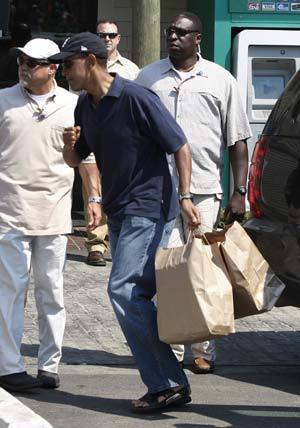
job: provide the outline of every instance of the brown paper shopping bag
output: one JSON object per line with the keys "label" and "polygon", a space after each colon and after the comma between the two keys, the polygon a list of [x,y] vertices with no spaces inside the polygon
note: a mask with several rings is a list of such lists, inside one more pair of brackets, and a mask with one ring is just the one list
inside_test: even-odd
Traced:
{"label": "brown paper shopping bag", "polygon": [[234,308],[235,318],[239,318],[271,310],[281,294],[285,286],[275,274],[273,273],[268,264],[247,233],[238,222],[235,222],[223,230],[206,234],[206,238],[211,242],[220,241],[220,247],[224,257],[230,277],[233,289]]}
{"label": "brown paper shopping bag", "polygon": [[160,247],[157,251],[155,263],[156,273],[158,320],[159,337],[163,341],[170,344],[182,344],[200,342],[205,340],[227,335],[234,332],[233,300],[232,289],[226,269],[218,244],[206,245],[198,238],[193,238],[190,242],[181,247],[164,249]]}

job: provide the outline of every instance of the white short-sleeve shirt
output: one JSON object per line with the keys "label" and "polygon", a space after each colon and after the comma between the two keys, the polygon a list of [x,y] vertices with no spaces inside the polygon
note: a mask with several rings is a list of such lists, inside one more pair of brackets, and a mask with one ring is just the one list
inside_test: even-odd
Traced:
{"label": "white short-sleeve shirt", "polygon": [[77,96],[55,85],[55,89],[44,105],[41,114],[38,109],[38,105],[21,85],[18,84],[10,88],[2,89],[0,93],[0,233],[4,233],[10,230],[18,230],[27,235],[51,235],[62,234],[71,232],[71,198],[74,175],[73,169],[64,162],[63,155],[63,131],[65,127],[74,126],[74,111],[77,100]]}
{"label": "white short-sleeve shirt", "polygon": [[[251,136],[250,126],[239,95],[236,81],[230,73],[220,66],[204,59],[199,54],[199,60],[191,72],[186,73],[179,73],[174,67],[169,58],[158,61],[143,68],[137,77],[136,82],[150,88],[159,95],[163,103],[182,128],[185,133],[192,152],[192,167],[191,192],[195,194],[205,194],[222,193],[221,178],[223,170],[223,156],[225,148],[234,145],[237,141],[247,139]],[[175,176],[174,161],[172,156],[171,170]]]}

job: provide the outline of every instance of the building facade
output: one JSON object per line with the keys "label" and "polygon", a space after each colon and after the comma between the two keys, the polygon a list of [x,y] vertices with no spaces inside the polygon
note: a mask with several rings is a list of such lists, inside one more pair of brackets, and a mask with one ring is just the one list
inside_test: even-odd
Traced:
{"label": "building facade", "polygon": [[[13,66],[7,66],[8,51],[11,47],[24,45],[30,37],[48,37],[60,44],[69,36],[80,31],[95,31],[95,27],[98,20],[112,20],[118,23],[122,39],[119,47],[122,55],[132,60],[133,29],[132,16],[132,0],[6,0],[1,0],[0,7],[0,87],[10,86],[15,83],[16,74],[12,72]],[[187,10],[188,0],[161,0],[161,57],[165,56],[166,52],[163,34],[163,29],[177,13]]]}

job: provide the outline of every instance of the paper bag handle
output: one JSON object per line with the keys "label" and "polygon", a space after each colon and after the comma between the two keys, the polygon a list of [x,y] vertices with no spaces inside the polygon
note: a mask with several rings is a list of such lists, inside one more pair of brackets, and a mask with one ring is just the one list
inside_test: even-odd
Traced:
{"label": "paper bag handle", "polygon": [[[187,244],[191,242],[193,237],[195,236],[194,230],[190,229],[188,234],[186,242]],[[210,244],[205,234],[206,233],[201,233],[201,235],[199,235],[200,238],[204,240],[204,241],[207,245],[211,245]],[[213,231],[214,229],[207,225],[203,225],[205,226]]]}
{"label": "paper bag handle", "polygon": [[205,234],[205,233],[201,235],[201,237],[206,244],[209,245],[210,245],[210,243],[207,238]]}

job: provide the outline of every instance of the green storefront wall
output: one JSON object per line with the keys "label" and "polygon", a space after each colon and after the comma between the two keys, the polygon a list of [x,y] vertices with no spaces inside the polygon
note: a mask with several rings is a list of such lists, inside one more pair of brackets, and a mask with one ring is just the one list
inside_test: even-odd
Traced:
{"label": "green storefront wall", "polygon": [[[213,61],[231,71],[231,54],[232,42],[235,35],[244,29],[300,29],[300,2],[288,0],[282,1],[270,1],[230,0],[188,0],[188,10],[198,15],[202,22],[204,27],[201,45],[201,50],[204,57],[209,60]],[[225,166],[223,179],[224,197],[223,205],[227,203],[229,195],[229,167],[228,154],[226,151],[224,160]]]}

